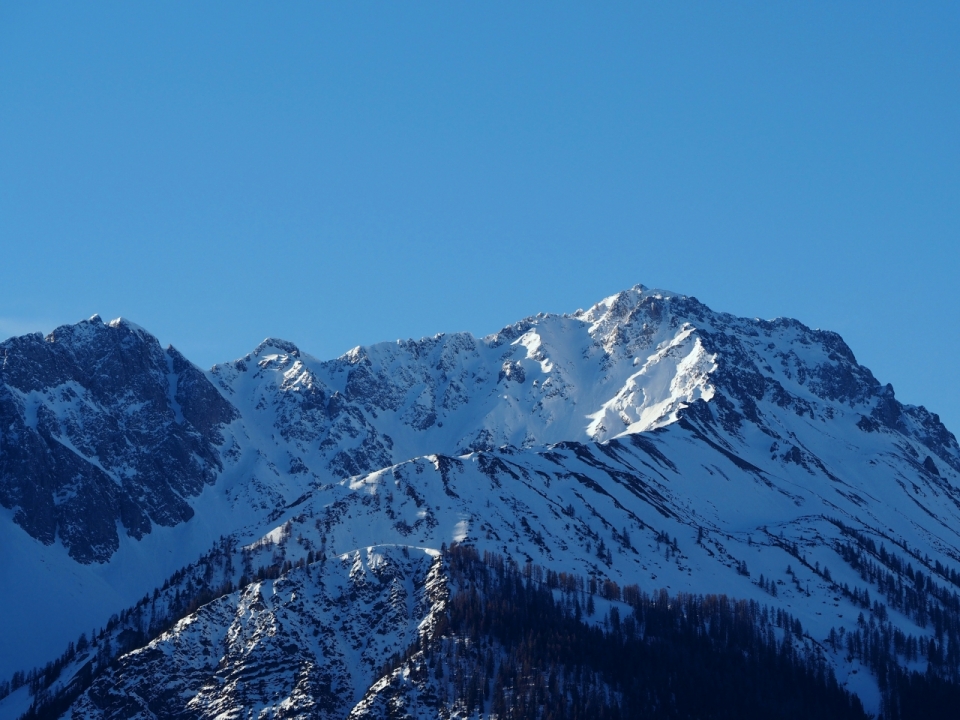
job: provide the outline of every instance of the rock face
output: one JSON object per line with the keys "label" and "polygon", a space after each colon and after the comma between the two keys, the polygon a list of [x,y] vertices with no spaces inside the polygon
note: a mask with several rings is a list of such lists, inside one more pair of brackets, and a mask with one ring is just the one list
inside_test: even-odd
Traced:
{"label": "rock face", "polygon": [[72,709],[72,717],[94,720],[100,718],[165,717],[219,718],[251,713],[253,717],[343,718],[361,698],[390,656],[401,652],[431,627],[447,596],[436,553],[402,551],[395,547],[369,547],[314,566],[297,568],[279,579],[257,582],[213,601],[140,650],[125,655],[118,667],[100,676]]}
{"label": "rock face", "polygon": [[224,440],[220,428],[238,415],[207,378],[172,347],[162,350],[154,337],[132,324],[121,320],[107,325],[95,316],[86,322],[59,328],[45,338],[38,334],[7,340],[0,348],[0,504],[14,510],[14,521],[33,537],[48,545],[59,539],[75,560],[84,563],[107,560],[119,547],[118,526],[135,540],[143,537],[154,524],[170,526],[193,517],[190,499],[215,480],[222,465],[217,448]]}

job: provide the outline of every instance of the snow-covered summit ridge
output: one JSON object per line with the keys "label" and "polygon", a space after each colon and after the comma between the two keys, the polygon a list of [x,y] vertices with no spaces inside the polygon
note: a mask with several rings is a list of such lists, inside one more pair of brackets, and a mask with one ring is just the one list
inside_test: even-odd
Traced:
{"label": "snow-covered summit ridge", "polygon": [[[637,285],[570,315],[538,313],[482,338],[460,332],[358,347],[333,360],[319,361],[288,341],[269,337],[244,358],[201,372],[171,346],[164,350],[149,332],[122,317],[105,324],[99,316],[58,328],[44,338],[37,334],[0,342],[0,411],[8,420],[0,462],[0,504],[13,510],[18,524],[46,544],[58,537],[78,558],[102,560],[117,549],[116,521],[131,537],[140,538],[154,524],[176,524],[192,517],[192,498],[216,479],[236,504],[241,496],[263,511],[294,500],[315,484],[373,471],[416,457],[438,453],[454,456],[501,447],[540,448],[564,441],[601,441],[713,417],[730,436],[758,429],[776,443],[794,445],[795,422],[833,423],[841,418],[858,432],[904,434],[946,465],[960,471],[960,449],[954,436],[925,408],[900,405],[889,385],[882,386],[836,333],[810,329],[794,319],[758,320],[715,312],[693,297]],[[137,448],[163,448],[166,466],[155,469]],[[82,487],[104,499],[97,506],[115,508],[105,516],[80,507],[95,500]],[[175,490],[144,489],[155,475]],[[97,532],[90,533],[91,518],[99,518]]]}
{"label": "snow-covered summit ridge", "polygon": [[539,447],[567,440],[600,441],[665,427],[707,403],[729,432],[737,433],[746,421],[775,438],[783,431],[783,414],[825,422],[842,415],[853,417],[863,431],[894,430],[914,435],[951,466],[960,469],[960,448],[935,415],[897,402],[890,387],[881,386],[836,333],[810,329],[798,321],[747,319],[713,311],[695,298],[639,285],[570,315],[537,314],[483,338],[456,333],[356,347],[335,360],[321,361],[300,352],[292,343],[268,339],[246,358],[212,368],[210,378],[259,426],[272,427],[292,456],[316,473],[341,477],[371,471],[409,458],[439,452],[454,455],[502,446]]}

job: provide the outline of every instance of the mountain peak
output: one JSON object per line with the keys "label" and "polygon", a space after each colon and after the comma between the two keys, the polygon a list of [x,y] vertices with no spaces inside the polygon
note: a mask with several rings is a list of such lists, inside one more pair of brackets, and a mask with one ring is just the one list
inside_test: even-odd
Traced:
{"label": "mountain peak", "polygon": [[300,350],[294,343],[278,338],[272,337],[268,337],[257,346],[252,353],[253,357],[258,357],[266,355],[279,355],[284,354],[296,357],[300,357]]}
{"label": "mountain peak", "polygon": [[622,317],[626,315],[646,300],[665,300],[673,298],[687,298],[683,294],[661,289],[649,288],[641,284],[637,284],[630,288],[623,290],[604,298],[586,310],[579,310],[572,316],[588,321],[595,322],[607,316]]}
{"label": "mountain peak", "polygon": [[99,314],[95,314],[90,317],[73,324],[67,324],[59,326],[49,333],[44,339],[48,343],[64,344],[77,350],[92,343],[96,343],[105,338],[110,337],[109,333],[117,330],[121,333],[115,337],[122,337],[132,335],[147,343],[160,345],[155,336],[141,326],[123,317],[119,317],[109,322],[104,322]]}
{"label": "mountain peak", "polygon": [[[146,329],[139,325],[124,317],[118,317],[105,324],[111,328],[118,328],[123,327],[146,336],[153,337]],[[99,319],[99,315],[94,315],[95,318]]]}

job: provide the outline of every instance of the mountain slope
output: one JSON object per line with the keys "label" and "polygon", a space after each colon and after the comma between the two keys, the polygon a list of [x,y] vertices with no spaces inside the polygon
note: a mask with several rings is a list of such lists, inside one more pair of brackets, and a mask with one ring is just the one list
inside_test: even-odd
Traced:
{"label": "mountain slope", "polygon": [[[793,320],[754,321],[711,311],[695,299],[636,286],[575,314],[533,316],[484,339],[460,334],[357,348],[336,360],[320,362],[285,341],[268,340],[239,361],[216,366],[205,376],[129,322],[75,325],[97,341],[32,336],[3,343],[7,426],[33,439],[0,458],[7,490],[0,500],[35,541],[9,523],[8,577],[55,589],[57,573],[67,570],[77,576],[76,615],[47,630],[22,596],[4,600],[7,615],[25,618],[42,656],[138,599],[224,534],[240,546],[284,533],[298,540],[275,548],[281,581],[297,574],[282,562],[304,563],[385,544],[434,549],[457,541],[543,568],[651,591],[720,593],[787,611],[802,623],[804,641],[873,712],[880,708],[884,658],[955,681],[960,661],[960,534],[960,447],[935,414],[897,402],[891,387],[881,385],[836,334],[810,329]],[[41,532],[45,512],[63,524],[70,498],[31,504],[21,499],[45,457],[59,447],[110,477],[115,497],[126,492],[151,524],[138,538],[130,515],[110,511],[121,532],[115,545],[51,538]],[[177,458],[180,451],[191,459],[157,480],[159,491],[134,492],[137,482],[152,482],[143,463],[155,456]],[[224,594],[210,632],[221,633],[246,590]],[[90,373],[100,356],[135,362],[135,371]],[[864,655],[868,627],[888,639],[889,654]],[[240,558],[216,580],[246,587]],[[324,614],[333,610],[318,588],[302,587]],[[204,687],[213,672],[198,666],[187,687]],[[91,497],[98,486],[87,469],[76,487]],[[77,388],[84,410],[61,400],[67,388]],[[137,665],[142,682],[171,670]],[[397,624],[408,639],[417,622],[414,614]],[[23,377],[30,364],[55,367]],[[366,676],[354,690],[360,694],[376,679]],[[36,568],[54,568],[43,581]],[[120,681],[101,676],[101,688]],[[125,439],[102,444],[101,435]]]}
{"label": "mountain slope", "polygon": [[293,569],[278,579],[253,583],[206,605],[143,648],[126,655],[119,669],[104,672],[74,706],[72,713],[83,718],[142,717],[228,717],[243,712],[273,716],[344,717],[376,677],[386,658],[410,645],[444,599],[444,586],[431,553],[403,553],[397,548],[367,548],[326,563]]}
{"label": "mountain slope", "polygon": [[236,417],[236,411],[215,390],[204,376],[172,347],[163,352],[154,337],[123,319],[105,326],[96,315],[86,322],[59,328],[44,339],[38,333],[0,343],[0,427],[0,505],[15,509],[13,520],[30,535],[48,546],[58,539],[78,562],[106,561],[119,547],[118,525],[136,540],[150,532],[154,524],[170,527],[194,516],[189,500],[214,481],[222,467],[217,447],[224,441],[218,427]]}

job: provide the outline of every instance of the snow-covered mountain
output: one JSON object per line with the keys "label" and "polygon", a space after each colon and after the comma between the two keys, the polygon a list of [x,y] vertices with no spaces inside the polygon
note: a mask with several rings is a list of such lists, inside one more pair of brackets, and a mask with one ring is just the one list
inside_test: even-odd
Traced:
{"label": "snow-covered mountain", "polygon": [[[887,673],[855,643],[881,642],[899,666],[933,671],[955,683],[960,661],[960,447],[935,414],[902,404],[855,357],[839,336],[787,320],[761,321],[714,312],[694,298],[636,286],[571,315],[536,315],[485,338],[457,334],[357,348],[332,361],[318,361],[284,340],[267,340],[247,356],[204,373],[130,322],[92,320],[0,344],[0,501],[7,515],[0,525],[0,578],[9,589],[0,605],[11,626],[0,640],[3,675],[52,660],[82,632],[108,625],[95,651],[67,653],[43,692],[54,698],[77,682],[76,717],[210,715],[252,706],[282,715],[368,713],[397,689],[374,658],[414,646],[445,610],[443,547],[457,542],[534,567],[617,586],[602,602],[619,602],[621,588],[638,586],[641,592],[725,594],[795,616],[803,629],[796,640],[832,668],[839,681],[876,713]],[[0,702],[0,712],[13,717],[34,699],[25,685]],[[85,676],[116,655],[119,665]],[[203,554],[216,541],[219,561]]]}
{"label": "snow-covered mountain", "polygon": [[210,385],[205,376],[172,347],[163,352],[156,339],[134,324],[120,319],[106,325],[96,315],[91,320],[59,328],[46,338],[38,334],[11,339],[0,345],[3,360],[0,390],[0,421],[5,429],[0,439],[0,503],[15,510],[14,521],[30,535],[48,545],[59,539],[74,560],[84,563],[107,560],[119,547],[117,523],[135,540],[150,532],[153,525],[171,526],[192,518],[193,510],[186,498],[198,494],[203,485],[213,483],[222,467],[216,446],[224,442],[218,427],[236,417],[236,412]]}

